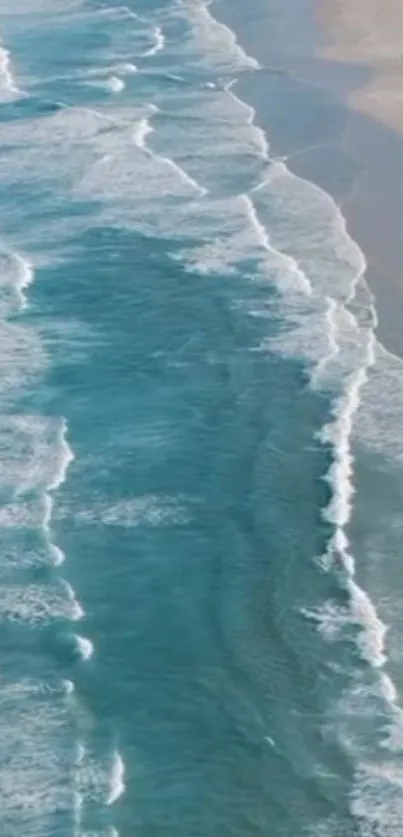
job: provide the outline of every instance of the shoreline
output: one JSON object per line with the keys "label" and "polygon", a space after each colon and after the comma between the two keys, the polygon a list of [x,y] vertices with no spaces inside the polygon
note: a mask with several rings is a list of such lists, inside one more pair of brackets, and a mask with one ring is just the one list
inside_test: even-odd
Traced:
{"label": "shoreline", "polygon": [[[262,0],[257,0],[255,15],[250,19],[239,4],[230,4],[225,0],[215,0],[211,6],[214,16],[234,31],[240,46],[261,63],[263,70],[249,77],[246,73],[236,84],[237,94],[255,109],[256,124],[264,130],[269,140],[271,156],[285,157],[289,170],[321,187],[335,199],[346,219],[348,232],[363,251],[367,263],[366,280],[375,297],[378,319],[377,336],[383,347],[403,359],[403,340],[400,311],[403,306],[403,284],[400,280],[401,264],[401,242],[400,219],[403,215],[403,142],[399,132],[353,105],[365,90],[372,89],[377,76],[371,64],[363,65],[358,61],[344,61],[325,41],[324,21],[319,19],[312,0],[285,0],[280,11],[269,12]],[[328,0],[328,9],[334,1]]]}

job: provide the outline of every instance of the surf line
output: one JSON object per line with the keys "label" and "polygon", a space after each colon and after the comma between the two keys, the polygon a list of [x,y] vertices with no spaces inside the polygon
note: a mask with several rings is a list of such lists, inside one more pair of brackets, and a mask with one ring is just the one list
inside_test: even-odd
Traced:
{"label": "surf line", "polygon": [[[162,156],[155,153],[152,150],[146,143],[146,137],[155,131],[151,124],[148,117],[144,117],[138,123],[134,132],[133,137],[134,144],[144,153],[153,159],[161,162],[173,170],[178,176],[182,182],[188,185],[198,192],[201,198],[209,193],[206,188],[202,186],[195,180],[170,157]],[[154,105],[150,105],[150,113],[155,115],[159,111],[158,107]]]}
{"label": "surf line", "polygon": [[[60,566],[65,560],[65,555],[62,549],[53,542],[51,531],[51,522],[54,504],[54,493],[65,481],[68,468],[74,457],[72,450],[67,441],[67,422],[63,417],[59,423],[58,440],[58,456],[54,474],[50,479],[45,489],[43,500],[44,506],[42,521],[42,526],[45,542],[53,559],[53,566]],[[79,622],[85,615],[84,610],[76,598],[74,590],[68,582],[61,579],[64,583],[67,597],[71,604],[70,620]],[[92,656],[94,648],[91,640],[74,634],[75,644],[80,657],[87,660]]]}
{"label": "surf line", "polygon": [[[361,281],[368,288],[365,278],[367,266],[364,254],[360,250],[360,259],[355,276],[343,300],[339,301],[328,295],[326,317],[329,327],[329,352],[313,370],[311,385],[315,388],[315,377],[319,379],[325,367],[334,360],[341,349],[335,315],[339,306],[349,313],[364,340],[362,362],[353,367],[345,377],[342,392],[334,398],[331,419],[320,431],[320,440],[331,447],[333,454],[332,465],[324,477],[331,487],[332,496],[328,505],[323,511],[323,516],[333,525],[333,534],[330,538],[323,558],[330,569],[341,565],[344,575],[344,585],[349,594],[352,621],[359,624],[362,632],[358,640],[358,646],[363,659],[374,669],[380,671],[380,685],[385,698],[392,710],[400,713],[397,690],[384,669],[387,658],[385,647],[386,626],[379,617],[375,606],[366,591],[359,587],[355,579],[355,561],[346,531],[353,513],[354,481],[354,466],[352,443],[356,416],[361,402],[361,392],[376,361],[376,350],[379,345],[376,335],[377,316],[373,294],[368,309],[371,319],[368,332],[351,313],[350,306],[354,303]],[[342,226],[342,233],[353,241],[347,230],[347,223],[335,201],[324,190],[319,189],[333,204]],[[202,7],[202,12],[220,27],[223,26],[211,14],[212,0],[206,0]],[[278,162],[270,158],[268,141],[262,137],[261,149],[262,157],[272,164]],[[235,34],[226,27],[222,27],[230,36],[230,44],[240,47]],[[259,224],[264,246],[269,244],[268,232]],[[265,72],[269,70],[251,59],[252,69]],[[260,191],[266,185],[264,180],[252,189],[249,194]],[[227,93],[235,97],[232,89],[235,79],[226,86]],[[255,122],[256,113],[250,108],[250,125]],[[280,164],[287,172],[286,158],[281,158]],[[258,221],[257,214],[250,208],[256,227]],[[307,275],[305,292],[309,291],[310,280]],[[295,262],[293,267],[298,270],[299,266]],[[185,1],[181,0],[180,5],[185,6]]]}
{"label": "surf line", "polygon": [[[61,419],[58,436],[59,456],[54,475],[49,481],[44,496],[45,501],[43,521],[42,525],[46,541],[54,557],[56,566],[61,564],[65,559],[63,551],[53,543],[50,529],[53,505],[53,494],[65,481],[69,465],[74,459],[74,454],[67,440],[68,429],[66,419]],[[113,806],[124,792],[126,787],[124,779],[125,775],[125,764],[118,750],[114,749],[111,757],[110,774],[103,804],[107,806]],[[85,801],[85,797],[80,786],[80,775],[83,769],[83,762],[86,750],[85,745],[79,741],[77,748],[77,756],[75,764],[74,812],[77,830],[81,827],[82,814]],[[78,633],[73,634],[76,651],[83,662],[87,662],[92,658],[94,651],[94,645],[90,639]],[[84,610],[75,597],[73,589],[68,582],[64,581],[67,597],[70,601],[72,606],[70,617],[72,621],[80,621],[85,615]],[[63,681],[67,700],[75,702],[74,694],[75,690],[74,681]],[[119,832],[111,830],[115,835]]]}

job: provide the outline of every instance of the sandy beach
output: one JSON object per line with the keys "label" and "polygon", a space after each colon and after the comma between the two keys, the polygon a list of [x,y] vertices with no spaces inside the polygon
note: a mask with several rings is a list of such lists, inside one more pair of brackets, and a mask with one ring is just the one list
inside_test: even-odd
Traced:
{"label": "sandy beach", "polygon": [[319,22],[323,28],[327,42],[321,51],[323,56],[333,61],[347,62],[371,68],[374,72],[368,84],[351,93],[349,99],[350,103],[355,109],[370,115],[397,130],[403,133],[403,14],[401,0],[356,0],[353,4],[347,0],[329,0],[325,3],[319,2],[317,12]]}
{"label": "sandy beach", "polygon": [[403,10],[400,0],[356,0],[353,4],[347,0],[327,0],[327,3],[317,3],[316,14],[324,42],[318,52],[325,60],[344,66],[348,65],[367,69],[370,73],[364,84],[354,85],[345,98],[350,115],[341,143],[346,152],[362,167],[351,202],[346,200],[343,210],[346,214],[350,230],[363,248],[369,262],[368,279],[376,295],[380,319],[379,334],[382,341],[397,354],[402,355],[401,321],[402,299],[402,251],[401,221],[403,210],[403,146],[401,136],[403,132]]}
{"label": "sandy beach", "polygon": [[403,284],[401,219],[403,215],[403,17],[400,0],[325,0],[289,0],[273,5],[256,0],[253,15],[248,15],[240,5],[216,0],[215,15],[235,31],[242,46],[262,63],[263,71],[252,79],[243,78],[238,87],[240,96],[255,107],[257,123],[268,133],[272,155],[286,157],[290,169],[322,187],[335,198],[346,218],[349,232],[364,251],[368,263],[367,280],[376,297],[379,319],[378,336],[387,349],[403,358],[401,315],[403,308]]}

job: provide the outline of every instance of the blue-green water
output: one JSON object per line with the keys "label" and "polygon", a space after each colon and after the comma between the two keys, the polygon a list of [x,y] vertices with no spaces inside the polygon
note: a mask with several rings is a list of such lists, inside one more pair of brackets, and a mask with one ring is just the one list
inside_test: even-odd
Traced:
{"label": "blue-green water", "polygon": [[[391,570],[399,550],[400,450],[396,419],[401,405],[401,365],[375,342],[375,302],[365,284],[365,257],[347,234],[340,211],[329,196],[270,157],[269,143],[252,108],[236,97],[234,78],[261,79],[261,68],[202,2],[136,1],[127,6],[80,1],[21,0],[16,9],[0,5],[0,23],[4,41],[0,112],[1,374],[0,387],[1,687],[0,815],[4,837],[198,837],[295,837],[384,837],[400,834],[401,794],[397,587]],[[385,627],[379,615],[391,617],[392,651],[385,646]],[[281,103],[283,80],[270,89]]]}

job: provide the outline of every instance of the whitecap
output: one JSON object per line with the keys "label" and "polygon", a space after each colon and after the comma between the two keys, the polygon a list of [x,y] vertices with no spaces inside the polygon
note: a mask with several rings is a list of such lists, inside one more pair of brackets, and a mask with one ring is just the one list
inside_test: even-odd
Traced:
{"label": "whitecap", "polygon": [[34,276],[32,265],[29,260],[13,250],[4,249],[0,251],[0,312],[5,318],[16,309],[22,309],[26,307],[27,303],[25,291],[33,280]]}
{"label": "whitecap", "polygon": [[86,85],[96,88],[100,88],[102,89],[109,90],[114,93],[118,93],[123,91],[125,87],[125,82],[118,75],[112,75],[104,79],[85,81]]}
{"label": "whitecap", "polygon": [[129,75],[137,74],[139,71],[139,67],[131,62],[123,62],[118,64],[113,68],[117,73]]}
{"label": "whitecap", "polygon": [[75,687],[73,681],[66,679],[62,679],[62,684],[65,690],[65,692],[68,698],[74,691]]}
{"label": "whitecap", "polygon": [[125,87],[125,83],[122,79],[117,76],[112,76],[108,78],[106,83],[109,89],[116,93],[121,92]]}
{"label": "whitecap", "polygon": [[0,475],[0,487],[11,492],[16,499],[37,489],[56,488],[60,485],[64,478],[66,470],[73,457],[65,438],[66,428],[63,420],[56,420],[40,415],[22,414],[0,416],[0,452],[2,459],[2,471]]}
{"label": "whitecap", "polygon": [[67,434],[68,430],[66,421],[63,417],[59,422],[59,426],[57,436],[58,452],[55,473],[51,480],[47,486],[47,490],[56,490],[65,480],[67,470],[70,464],[74,459],[74,455],[72,450],[67,441]]}
{"label": "whitecap", "polygon": [[94,651],[94,647],[91,641],[87,638],[81,636],[77,634],[74,635],[77,648],[78,652],[83,660],[89,660],[92,656]]}
{"label": "whitecap", "polygon": [[13,99],[20,94],[18,87],[12,73],[10,57],[9,51],[3,48],[0,48],[0,101],[8,101]]}
{"label": "whitecap", "polygon": [[125,771],[125,765],[119,753],[116,750],[113,754],[110,776],[110,782],[109,791],[106,802],[107,805],[111,805],[115,803],[125,791],[125,785],[124,781]]}
{"label": "whitecap", "polygon": [[136,128],[134,134],[134,141],[137,146],[143,150],[146,146],[146,139],[149,134],[152,133],[153,129],[149,122],[147,118],[141,119]]}
{"label": "whitecap", "polygon": [[[183,169],[171,158],[156,154],[150,149],[146,143],[147,136],[153,132],[153,128],[148,119],[144,117],[138,124],[134,133],[134,141],[138,148],[142,150],[158,162],[169,167],[177,174],[179,178],[184,184],[188,185],[202,195],[206,194],[206,190],[202,187]],[[155,106],[150,107],[151,113],[156,113],[159,109]]]}
{"label": "whitecap", "polygon": [[153,29],[152,35],[154,42],[152,46],[147,50],[143,53],[143,57],[151,57],[155,55],[163,49],[165,44],[165,37],[163,32],[160,26],[158,26]]}
{"label": "whitecap", "polygon": [[191,24],[191,28],[183,45],[183,50],[187,55],[198,56],[198,60],[201,64],[206,63],[209,67],[213,66],[217,70],[221,72],[248,69],[256,70],[260,68],[259,62],[245,52],[238,42],[235,33],[226,25],[217,21],[210,12],[211,0],[204,1],[200,0],[178,0],[177,5],[178,9]]}
{"label": "whitecap", "polygon": [[80,603],[77,601],[75,593],[73,589],[70,584],[66,581],[62,579],[62,584],[66,592],[66,596],[68,600],[71,604],[71,613],[70,618],[74,621],[79,621],[84,617],[85,613]]}
{"label": "whitecap", "polygon": [[53,561],[55,566],[59,566],[61,564],[65,561],[65,555],[63,551],[56,545],[52,543],[51,545],[50,543],[50,550],[52,555]]}

